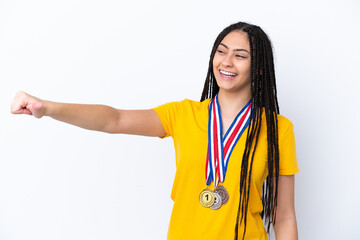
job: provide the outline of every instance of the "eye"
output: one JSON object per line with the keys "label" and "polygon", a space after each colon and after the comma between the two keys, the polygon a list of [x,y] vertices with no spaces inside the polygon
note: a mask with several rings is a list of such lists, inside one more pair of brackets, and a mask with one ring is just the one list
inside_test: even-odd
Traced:
{"label": "eye", "polygon": [[237,58],[247,58],[244,56],[240,55],[236,55]]}
{"label": "eye", "polygon": [[221,54],[225,54],[225,52],[221,50],[218,49],[217,52]]}

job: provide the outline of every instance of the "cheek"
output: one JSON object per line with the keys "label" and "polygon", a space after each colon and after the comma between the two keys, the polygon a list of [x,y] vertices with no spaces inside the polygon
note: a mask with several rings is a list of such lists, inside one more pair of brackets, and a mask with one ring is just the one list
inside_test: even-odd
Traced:
{"label": "cheek", "polygon": [[246,68],[245,70],[244,68],[244,75],[246,80],[250,82],[250,68]]}
{"label": "cheek", "polygon": [[218,74],[219,59],[215,56],[213,60],[213,65],[212,63],[213,68],[213,72],[216,82],[218,82],[218,76],[219,72]]}
{"label": "cheek", "polygon": [[214,69],[219,65],[220,59],[217,55],[216,53],[213,59],[213,67]]}
{"label": "cheek", "polygon": [[249,76],[250,76],[250,66],[247,66],[244,70],[245,73]]}
{"label": "cheek", "polygon": [[218,66],[216,61],[215,60],[214,58],[213,65],[213,73],[216,79],[217,77],[217,72],[218,74],[217,66]]}
{"label": "cheek", "polygon": [[244,73],[244,75],[250,75],[250,62],[243,62],[239,65],[238,66],[238,70],[239,68],[240,72]]}

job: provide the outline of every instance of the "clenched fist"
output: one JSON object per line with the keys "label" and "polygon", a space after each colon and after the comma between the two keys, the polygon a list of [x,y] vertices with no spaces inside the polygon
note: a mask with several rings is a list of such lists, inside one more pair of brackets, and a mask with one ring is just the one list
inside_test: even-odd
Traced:
{"label": "clenched fist", "polygon": [[43,100],[40,99],[30,95],[22,91],[19,91],[16,95],[12,103],[11,108],[11,113],[16,114],[26,114],[35,116],[36,118],[40,118],[44,116],[46,112],[46,108]]}

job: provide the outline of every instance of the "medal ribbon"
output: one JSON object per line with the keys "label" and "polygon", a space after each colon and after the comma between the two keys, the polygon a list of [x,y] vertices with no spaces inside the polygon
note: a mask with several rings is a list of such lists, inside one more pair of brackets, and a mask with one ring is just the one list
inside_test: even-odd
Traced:
{"label": "medal ribbon", "polygon": [[205,173],[206,179],[206,184],[209,185],[213,180],[214,187],[218,187],[217,186],[219,182],[224,182],[229,160],[232,152],[237,142],[246,128],[249,124],[250,120],[251,108],[251,100],[244,106],[235,118],[226,133],[223,138],[222,127],[222,121],[218,99],[218,95],[216,95],[214,99],[211,100],[209,110],[208,135],[208,149],[207,153]]}

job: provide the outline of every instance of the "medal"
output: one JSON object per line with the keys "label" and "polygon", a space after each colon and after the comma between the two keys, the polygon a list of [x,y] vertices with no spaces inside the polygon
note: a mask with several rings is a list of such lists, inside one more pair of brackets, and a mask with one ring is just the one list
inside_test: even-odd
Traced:
{"label": "medal", "polygon": [[208,189],[204,189],[200,194],[200,201],[201,205],[205,207],[209,207],[213,205],[215,200],[215,197],[213,192],[207,188]]}
{"label": "medal", "polygon": [[[229,195],[224,186],[217,184],[224,182],[229,160],[232,152],[235,146],[242,134],[249,124],[251,113],[251,100],[244,106],[235,118],[226,133],[223,136],[222,125],[222,121],[219,102],[218,101],[218,94],[211,101],[209,107],[208,137],[208,147],[206,160],[205,173],[206,183],[208,186],[213,182],[215,189],[212,193],[214,197],[214,201],[210,206],[211,209],[217,209],[222,205],[227,203],[229,199]],[[202,194],[207,197],[206,193],[211,192],[207,187],[200,195],[200,203],[205,207],[209,207],[205,200],[202,200]]]}
{"label": "medal", "polygon": [[222,205],[227,203],[228,199],[229,199],[229,195],[225,187],[221,185],[220,185],[213,191],[216,193],[220,196],[222,201]]}
{"label": "medal", "polygon": [[212,206],[209,207],[214,210],[215,210],[220,208],[222,204],[222,199],[220,195],[216,192],[215,191],[213,192],[214,198],[215,196],[214,202]]}

